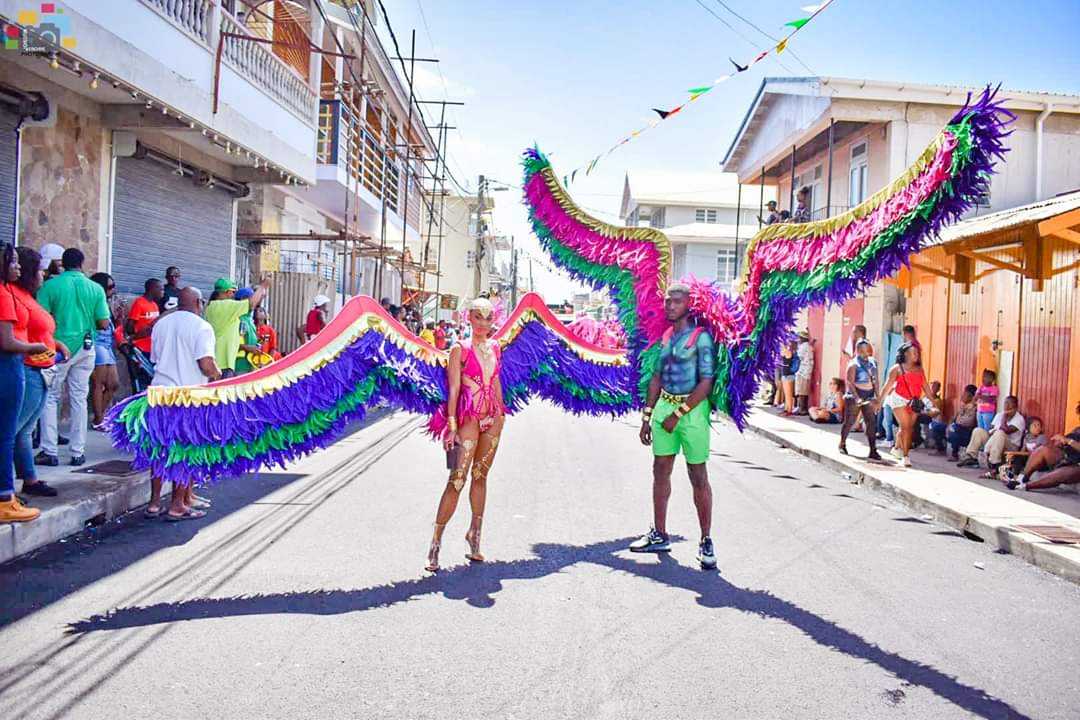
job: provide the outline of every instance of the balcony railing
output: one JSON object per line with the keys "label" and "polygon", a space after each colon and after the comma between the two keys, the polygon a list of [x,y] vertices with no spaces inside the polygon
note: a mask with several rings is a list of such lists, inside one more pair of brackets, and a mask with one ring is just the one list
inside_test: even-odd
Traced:
{"label": "balcony railing", "polygon": [[222,43],[222,60],[288,109],[309,123],[315,120],[317,94],[304,78],[271,50],[265,43],[228,36],[219,37],[213,26],[215,16],[220,17],[220,33],[256,37],[250,30],[221,7],[218,0],[142,0],[140,1],[213,54],[215,40]]}
{"label": "balcony railing", "polygon": [[[223,58],[248,78],[303,118],[310,121],[315,110],[316,91],[286,63],[261,43],[228,36],[221,37]],[[221,14],[221,32],[243,35],[251,34],[234,18],[222,9]]]}
{"label": "balcony railing", "polygon": [[215,0],[143,0],[144,3],[157,10],[160,14],[194,39],[204,45],[209,46],[210,42],[212,17]]}
{"label": "balcony railing", "polygon": [[357,182],[369,191],[379,200],[383,200],[384,190],[387,206],[395,213],[399,213],[400,170],[396,161],[383,152],[376,129],[355,115],[346,104],[338,100],[320,100],[317,148],[317,159],[319,163],[339,166],[347,171],[352,181]]}

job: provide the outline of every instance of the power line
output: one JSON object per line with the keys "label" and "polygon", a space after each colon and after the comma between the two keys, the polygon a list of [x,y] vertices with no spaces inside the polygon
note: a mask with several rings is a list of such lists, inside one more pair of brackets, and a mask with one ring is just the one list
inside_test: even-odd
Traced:
{"label": "power line", "polygon": [[[745,17],[737,12],[722,0],[715,0],[718,4],[734,16],[754,29],[768,39],[775,43],[779,43],[779,38],[773,36]],[[812,68],[799,57],[794,51],[789,48],[788,51],[811,75],[816,75]]]}
{"label": "power line", "polygon": [[[760,51],[765,49],[755,41],[749,38],[741,32],[724,18],[707,5],[701,0],[694,0],[700,7],[730,30],[737,36],[756,50]],[[796,74],[792,70],[781,61],[779,57],[773,56],[776,61],[784,70],[790,74]]]}

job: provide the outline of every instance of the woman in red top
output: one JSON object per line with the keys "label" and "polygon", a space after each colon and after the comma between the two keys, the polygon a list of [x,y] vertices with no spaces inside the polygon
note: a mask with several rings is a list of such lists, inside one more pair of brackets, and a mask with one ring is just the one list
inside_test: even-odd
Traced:
{"label": "woman in red top", "polygon": [[[905,468],[911,466],[909,455],[915,428],[923,399],[933,396],[922,368],[919,347],[912,343],[903,343],[898,350],[895,363],[890,370],[878,401],[890,406],[901,428],[892,454],[900,459]],[[912,407],[914,400],[920,407]]]}
{"label": "woman in red top", "polygon": [[71,357],[70,350],[54,338],[55,320],[33,297],[43,281],[40,255],[33,249],[20,246],[17,250],[21,274],[14,283],[9,283],[8,288],[16,304],[25,309],[28,315],[27,330],[27,340],[32,343],[43,343],[48,352],[27,356],[24,364],[25,386],[24,395],[17,421],[14,461],[17,477],[23,479],[22,494],[52,497],[58,492],[44,481],[37,479],[33,454],[32,439],[33,431],[44,408],[47,394],[47,386],[44,375],[55,365],[57,350],[65,357]]}
{"label": "woman in red top", "polygon": [[50,352],[44,342],[27,342],[27,329],[29,322],[29,310],[17,302],[11,288],[21,275],[21,268],[14,246],[5,243],[1,252],[3,273],[0,286],[0,522],[25,522],[35,520],[40,514],[40,510],[23,506],[14,492],[14,460],[17,422],[24,395],[25,379],[23,365],[25,355],[37,355]]}
{"label": "woman in red top", "polygon": [[275,360],[280,359],[281,354],[278,350],[278,339],[276,331],[270,324],[267,311],[264,307],[258,306],[254,313],[254,319],[256,330],[261,352],[271,357]]}

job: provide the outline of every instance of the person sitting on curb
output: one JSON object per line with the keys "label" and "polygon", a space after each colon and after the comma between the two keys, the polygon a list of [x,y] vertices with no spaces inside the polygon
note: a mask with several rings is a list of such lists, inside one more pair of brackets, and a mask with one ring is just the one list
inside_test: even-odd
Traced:
{"label": "person sitting on curb", "polygon": [[1027,426],[1020,450],[1006,451],[1005,456],[1005,461],[998,474],[992,475],[988,472],[985,479],[1007,479],[1022,471],[1028,457],[1042,447],[1046,445],[1048,440],[1043,431],[1043,423],[1040,417],[1031,416],[1026,419]]}
{"label": "person sitting on curb", "polygon": [[991,425],[993,432],[988,432],[980,427],[975,429],[962,459],[957,463],[957,467],[978,467],[978,455],[981,450],[986,451],[988,468],[995,473],[1004,461],[1004,453],[1008,450],[1018,450],[1021,446],[1026,426],[1024,418],[1018,411],[1018,399],[1011,395],[1005,398],[1004,411],[997,414],[993,419]]}
{"label": "person sitting on curb", "polygon": [[948,446],[951,446],[951,458],[954,462],[959,460],[959,451],[970,443],[972,433],[977,424],[977,404],[976,400],[977,390],[976,385],[968,384],[963,390],[958,407],[951,423],[946,430],[946,438]]}
{"label": "person sitting on curb", "polygon": [[[1022,472],[1014,478],[1006,480],[1006,487],[1011,490],[1019,487],[1024,490],[1037,490],[1050,488],[1065,484],[1080,484],[1080,425],[1065,435],[1054,435],[1048,443],[1038,448],[1028,456]],[[1046,470],[1050,471],[1036,480],[1032,479],[1033,473]],[[1080,402],[1078,402],[1075,411],[1080,417]]]}
{"label": "person sitting on curb", "polygon": [[822,405],[809,408],[808,413],[811,420],[817,423],[830,424],[840,424],[844,416],[844,397],[846,390],[846,383],[840,378],[834,378],[830,380],[828,392]]}

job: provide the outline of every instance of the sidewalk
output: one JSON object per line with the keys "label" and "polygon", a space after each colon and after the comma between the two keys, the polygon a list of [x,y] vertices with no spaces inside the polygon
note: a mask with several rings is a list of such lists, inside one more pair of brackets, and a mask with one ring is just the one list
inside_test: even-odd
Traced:
{"label": "sidewalk", "polygon": [[[67,465],[70,455],[65,445],[60,448],[60,467],[37,467],[39,477],[57,489],[59,494],[52,498],[22,496],[29,506],[41,509],[41,517],[29,523],[0,523],[0,564],[109,521],[149,502],[150,494],[149,473],[131,473],[129,469],[130,457],[115,450],[104,433],[90,431],[87,438],[86,465],[75,469]],[[343,437],[392,415],[389,408],[375,408],[362,420],[350,427]],[[21,489],[21,481],[16,480],[16,490]],[[108,463],[109,467],[101,468],[102,463]]]}
{"label": "sidewalk", "polygon": [[1018,525],[1060,526],[1080,533],[1080,495],[1068,490],[1023,493],[1005,490],[999,482],[978,480],[979,473],[959,470],[942,458],[931,456],[924,450],[912,451],[913,468],[902,468],[891,459],[883,463],[872,463],[865,460],[868,449],[862,436],[850,435],[848,441],[851,457],[838,453],[838,426],[815,425],[804,418],[785,418],[763,408],[754,408],[748,420],[749,429],[769,439],[849,476],[852,482],[867,485],[906,504],[914,510],[1007,552],[1015,554],[1038,567],[1080,584],[1080,545],[1053,543],[1037,535],[1014,529]]}
{"label": "sidewalk", "polygon": [[[83,530],[88,526],[99,525],[149,501],[150,490],[148,473],[140,473],[123,476],[87,473],[88,469],[110,460],[111,470],[126,468],[128,457],[113,449],[105,434],[91,431],[88,435],[86,449],[87,465],[75,469],[66,464],[70,456],[65,445],[60,448],[61,465],[57,467],[37,467],[38,476],[59,490],[58,496],[51,498],[23,496],[29,506],[41,509],[41,517],[29,523],[0,523],[0,564]],[[16,480],[16,489],[21,489],[21,481]]]}

